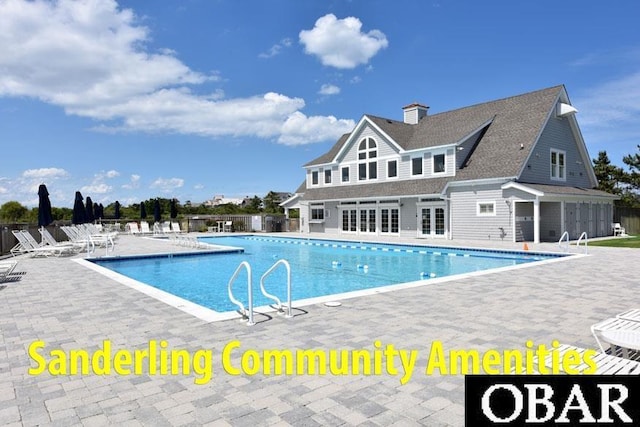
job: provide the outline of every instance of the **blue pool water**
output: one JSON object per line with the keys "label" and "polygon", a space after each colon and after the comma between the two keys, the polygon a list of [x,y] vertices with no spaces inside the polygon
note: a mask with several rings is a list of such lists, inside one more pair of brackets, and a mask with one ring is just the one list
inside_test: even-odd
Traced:
{"label": "blue pool water", "polygon": [[[559,255],[460,249],[434,247],[287,238],[276,238],[261,236],[203,237],[199,240],[210,244],[236,247],[244,250],[217,254],[199,254],[102,259],[92,260],[97,264],[139,281],[219,312],[233,311],[236,307],[230,302],[227,293],[227,283],[242,260],[248,261],[252,268],[255,306],[265,305],[271,302],[263,297],[259,290],[260,277],[279,259],[286,259],[291,266],[293,300],[330,295],[420,280],[428,281],[441,277],[539,261]],[[265,281],[266,291],[286,300],[286,269],[278,268]],[[246,305],[246,273],[243,269],[233,286],[235,296]]]}

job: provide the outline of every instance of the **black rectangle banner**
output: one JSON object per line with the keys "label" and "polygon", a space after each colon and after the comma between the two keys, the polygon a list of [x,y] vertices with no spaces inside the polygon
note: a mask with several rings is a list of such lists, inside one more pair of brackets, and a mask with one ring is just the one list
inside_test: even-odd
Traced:
{"label": "black rectangle banner", "polygon": [[622,375],[467,375],[465,379],[465,426],[545,426],[550,425],[609,426],[625,426],[640,425],[640,376]]}

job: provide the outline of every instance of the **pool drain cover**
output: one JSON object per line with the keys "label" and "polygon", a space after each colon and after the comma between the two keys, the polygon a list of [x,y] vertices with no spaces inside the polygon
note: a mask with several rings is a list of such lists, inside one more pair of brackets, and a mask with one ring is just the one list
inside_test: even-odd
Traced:
{"label": "pool drain cover", "polygon": [[328,307],[337,307],[342,305],[341,302],[337,301],[332,301],[328,302],[325,302],[324,305]]}

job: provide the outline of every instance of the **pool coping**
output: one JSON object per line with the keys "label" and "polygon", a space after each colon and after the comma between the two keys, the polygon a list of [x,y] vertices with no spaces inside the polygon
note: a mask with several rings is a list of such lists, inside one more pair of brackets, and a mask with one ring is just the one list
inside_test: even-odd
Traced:
{"label": "pool coping", "polygon": [[[164,252],[118,256],[113,256],[78,259],[73,259],[74,262],[99,273],[119,283],[142,293],[208,323],[234,319],[244,319],[238,311],[219,312],[157,288],[96,264],[93,260],[108,261],[122,259],[141,259],[169,257],[181,257],[244,251],[243,248],[238,247],[208,244],[213,248],[207,250],[176,252]],[[533,252],[508,250],[445,246],[398,243],[349,241],[345,241],[351,244],[375,244],[418,247],[423,246],[443,249],[460,250],[468,249],[487,252],[553,256],[553,258],[515,265],[440,277],[430,278],[383,286],[291,301],[294,308],[328,303],[424,286],[436,285],[457,280],[537,266],[589,256],[588,254],[537,251]],[[278,311],[273,307],[268,305],[253,307],[254,313],[263,314],[272,313]],[[336,241],[336,239],[323,239],[314,238],[305,240]],[[242,236],[250,236],[265,237],[260,235],[248,234],[242,234]],[[285,237],[290,240],[296,237]]]}

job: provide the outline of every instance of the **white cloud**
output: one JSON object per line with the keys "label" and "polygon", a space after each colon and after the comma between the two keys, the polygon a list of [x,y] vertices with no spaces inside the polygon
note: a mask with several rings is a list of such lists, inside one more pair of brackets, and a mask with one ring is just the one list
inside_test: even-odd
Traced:
{"label": "white cloud", "polygon": [[122,188],[127,189],[136,189],[140,187],[140,175],[134,174],[130,176],[130,182],[122,185]]}
{"label": "white cloud", "polygon": [[388,47],[388,42],[384,33],[378,30],[372,30],[367,33],[361,32],[362,24],[358,18],[350,17],[338,20],[334,14],[327,14],[317,20],[313,29],[301,31],[299,35],[300,41],[305,47],[305,52],[319,57],[323,65],[344,69],[351,69],[363,64],[367,64],[371,58],[377,54],[379,50]]}
{"label": "white cloud", "polygon": [[271,47],[267,52],[261,53],[258,56],[261,58],[267,59],[275,56],[281,53],[283,49],[292,46],[292,40],[288,38],[285,38]]}
{"label": "white cloud", "polygon": [[584,112],[581,116],[581,122],[586,125],[593,126],[615,127],[622,123],[636,123],[640,122],[640,71],[613,81],[610,81],[599,86],[590,88],[588,94],[577,100],[576,105],[580,110]]}
{"label": "white cloud", "polygon": [[339,94],[341,90],[340,89],[339,87],[332,84],[323,84],[320,89],[318,93],[322,95],[334,95]]}
{"label": "white cloud", "polygon": [[640,129],[638,125],[640,121],[640,71],[593,87],[588,88],[587,92],[579,94],[572,103],[579,111],[577,118],[592,157],[599,151],[606,151],[613,162],[621,165],[622,156],[635,152],[637,143],[640,139]]}
{"label": "white cloud", "polygon": [[329,140],[336,140],[345,133],[351,132],[355,125],[354,120],[339,120],[332,116],[316,116],[308,117],[302,113],[297,112],[289,117],[282,127],[282,131],[279,140],[280,143],[288,145],[300,145]]}
{"label": "white cloud", "polygon": [[21,175],[25,178],[42,179],[53,179],[60,178],[68,176],[68,172],[66,170],[59,168],[41,168],[37,169],[33,169],[25,170]]}
{"label": "white cloud", "polygon": [[103,194],[111,192],[113,188],[110,186],[104,183],[94,183],[94,184],[86,186],[81,187],[80,191],[83,193],[99,194]]}
{"label": "white cloud", "polygon": [[180,178],[167,178],[169,179],[161,178],[157,178],[150,186],[151,189],[157,189],[162,192],[166,193],[170,193],[175,189],[183,187],[184,183],[184,180]]}
{"label": "white cloud", "polygon": [[118,177],[120,174],[119,172],[114,170],[109,170],[111,171],[107,171],[105,175],[106,177],[111,179],[112,178]]}
{"label": "white cloud", "polygon": [[[161,48],[153,52],[149,51],[147,43],[151,36],[148,28],[140,24],[139,19],[131,9],[123,9],[113,0],[82,0],[32,1],[6,0],[0,3],[0,96],[33,98],[63,108],[66,113],[93,119],[98,122],[94,129],[109,132],[156,132],[203,135],[208,137],[243,136],[267,138],[279,141],[288,139],[279,133],[285,124],[306,105],[302,99],[274,93],[227,100],[220,89],[214,89],[207,95],[199,94],[193,89],[203,83],[221,81],[219,73],[204,74],[193,70],[179,60],[170,49]],[[338,40],[350,42],[348,48],[337,56],[359,63],[365,62],[387,42],[383,35],[376,31],[365,34],[359,33],[359,20],[349,18],[338,22],[337,29],[352,28],[346,23],[357,23],[356,28]],[[277,44],[274,54],[291,45],[291,40],[285,39]],[[310,39],[317,41],[317,28],[311,31]],[[309,141],[316,140],[316,135],[310,135]],[[354,56],[350,49],[360,52]],[[324,122],[331,124],[328,116]]]}

